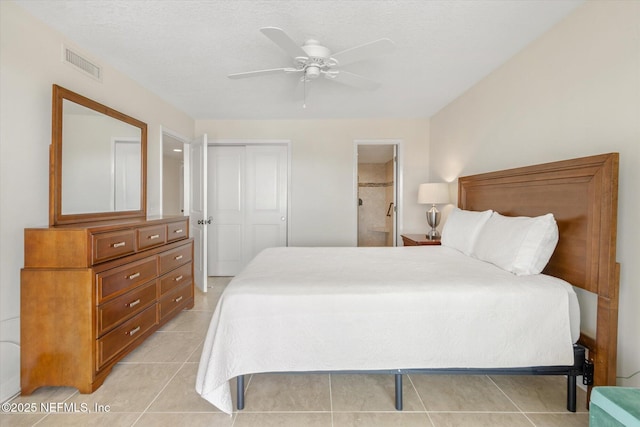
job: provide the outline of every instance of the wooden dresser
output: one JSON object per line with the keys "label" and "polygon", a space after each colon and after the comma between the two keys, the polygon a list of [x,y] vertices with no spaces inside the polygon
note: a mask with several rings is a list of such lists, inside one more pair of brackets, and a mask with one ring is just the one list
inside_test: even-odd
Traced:
{"label": "wooden dresser", "polygon": [[73,386],[83,393],[92,393],[102,384],[114,365],[161,326],[185,308],[192,308],[194,303],[193,274],[193,241],[188,236],[188,217],[172,217],[155,219],[110,221],[25,230],[25,267],[21,272],[21,393],[27,396],[40,386]]}

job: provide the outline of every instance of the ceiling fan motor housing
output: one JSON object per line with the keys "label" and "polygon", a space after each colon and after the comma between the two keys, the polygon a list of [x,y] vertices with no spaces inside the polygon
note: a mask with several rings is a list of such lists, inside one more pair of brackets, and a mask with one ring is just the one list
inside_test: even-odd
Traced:
{"label": "ceiling fan motor housing", "polygon": [[311,58],[317,58],[326,59],[330,58],[331,53],[329,49],[321,45],[317,40],[309,39],[305,43],[302,48],[307,54]]}
{"label": "ceiling fan motor housing", "polygon": [[300,57],[296,58],[296,62],[300,68],[305,69],[305,77],[308,79],[314,79],[320,76],[321,73],[327,71],[338,63],[330,57],[331,53],[329,49],[321,45],[317,40],[309,39],[304,44],[302,48],[307,55],[307,57]]}

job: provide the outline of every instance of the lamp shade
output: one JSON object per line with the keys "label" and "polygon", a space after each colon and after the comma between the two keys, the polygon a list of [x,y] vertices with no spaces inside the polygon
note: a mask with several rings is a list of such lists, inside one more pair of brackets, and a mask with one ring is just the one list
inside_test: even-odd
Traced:
{"label": "lamp shade", "polygon": [[424,183],[420,184],[418,192],[418,204],[446,204],[450,203],[449,186],[447,183]]}

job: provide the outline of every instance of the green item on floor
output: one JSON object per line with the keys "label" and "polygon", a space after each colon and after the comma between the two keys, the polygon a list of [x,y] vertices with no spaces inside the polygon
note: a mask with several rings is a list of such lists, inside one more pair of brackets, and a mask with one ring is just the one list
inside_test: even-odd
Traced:
{"label": "green item on floor", "polygon": [[592,390],[590,403],[589,418],[589,427],[640,427],[640,388],[618,387],[596,387]]}

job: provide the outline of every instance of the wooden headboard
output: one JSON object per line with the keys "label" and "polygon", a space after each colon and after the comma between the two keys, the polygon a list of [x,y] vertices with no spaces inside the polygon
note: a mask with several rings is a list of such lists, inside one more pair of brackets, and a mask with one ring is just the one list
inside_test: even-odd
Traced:
{"label": "wooden headboard", "polygon": [[559,241],[554,253],[543,273],[561,278],[576,286],[598,295],[596,338],[581,334],[581,343],[589,349],[589,357],[594,361],[595,369],[594,385],[616,385],[616,375],[619,266],[616,260],[617,206],[619,153],[611,153],[588,157],[461,177],[458,184],[458,205],[461,209],[478,211],[492,209],[506,216],[535,216],[553,212],[559,227]]}

